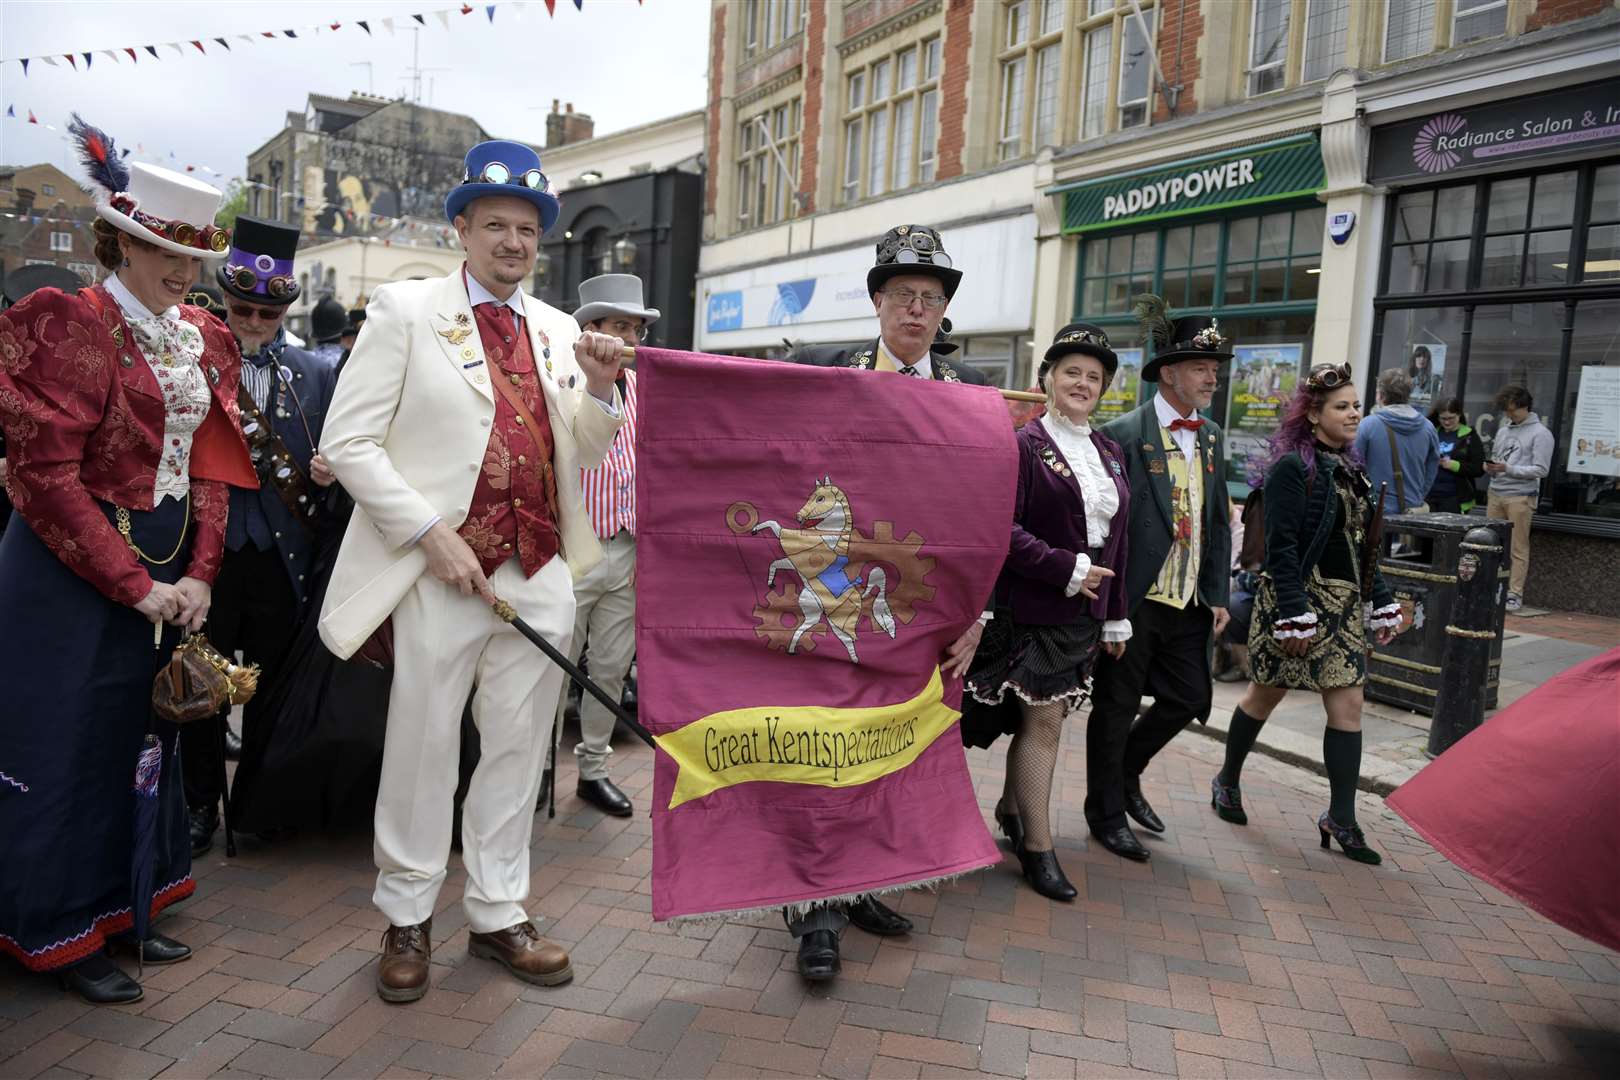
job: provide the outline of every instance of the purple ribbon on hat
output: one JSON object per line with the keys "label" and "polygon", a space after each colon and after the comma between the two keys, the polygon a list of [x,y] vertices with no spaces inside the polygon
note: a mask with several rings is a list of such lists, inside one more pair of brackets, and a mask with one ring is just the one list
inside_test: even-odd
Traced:
{"label": "purple ribbon on hat", "polygon": [[253,272],[257,282],[252,292],[268,296],[265,283],[270,279],[276,277],[292,278],[294,262],[292,259],[278,259],[266,254],[255,254],[233,246],[227,261],[226,273],[233,276],[238,269],[245,268]]}

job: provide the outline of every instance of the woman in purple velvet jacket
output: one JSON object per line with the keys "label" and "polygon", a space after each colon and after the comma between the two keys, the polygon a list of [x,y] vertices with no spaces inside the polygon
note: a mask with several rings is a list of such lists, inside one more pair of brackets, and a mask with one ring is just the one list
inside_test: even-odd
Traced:
{"label": "woman in purple velvet jacket", "polygon": [[1077,322],[1060,331],[1041,363],[1038,377],[1047,397],[1046,414],[1019,431],[1020,463],[1011,542],[996,590],[996,610],[967,679],[962,730],[966,744],[989,747],[1001,733],[1012,733],[1005,786],[995,817],[1021,861],[1025,878],[1037,892],[1056,900],[1072,901],[1077,894],[1055,857],[1049,819],[1051,789],[1065,715],[1088,697],[1091,669],[1099,647],[1121,656],[1130,633],[1123,582],[1129,494],[1120,447],[1088,423],[1119,365],[1105,333],[1096,326]]}

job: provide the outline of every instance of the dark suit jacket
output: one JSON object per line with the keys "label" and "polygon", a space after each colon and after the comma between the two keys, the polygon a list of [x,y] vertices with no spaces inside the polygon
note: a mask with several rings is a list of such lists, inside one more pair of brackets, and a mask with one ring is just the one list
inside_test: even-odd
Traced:
{"label": "dark suit jacket", "polygon": [[[1078,552],[1090,550],[1083,497],[1071,466],[1038,419],[1025,424],[1017,434],[1020,457],[1011,542],[997,588],[998,607],[1009,607],[1016,622],[1035,625],[1065,625],[1088,613],[1100,621],[1126,618],[1126,543],[1131,499],[1119,446],[1095,429],[1090,438],[1113,479],[1120,501],[1096,564],[1115,571],[1115,577],[1102,581],[1095,602],[1080,595],[1063,595],[1072,578]],[[1054,465],[1068,467],[1069,475],[1062,475]]]}
{"label": "dark suit jacket", "polygon": [[[1129,543],[1130,558],[1125,578],[1128,609],[1133,614],[1152,587],[1170,553],[1173,540],[1171,485],[1155,405],[1152,400],[1103,427],[1103,433],[1121,445],[1132,495],[1130,510]],[[1226,607],[1229,599],[1231,556],[1230,506],[1225,481],[1224,443],[1219,426],[1208,420],[1198,431],[1198,452],[1194,465],[1202,468],[1204,500],[1197,598],[1208,607]]]}
{"label": "dark suit jacket", "polygon": [[[309,435],[319,442],[325,413],[330,405],[337,376],[333,366],[304,350],[286,346],[276,362],[292,373],[285,386],[274,378],[264,411],[274,432],[281,438],[302,472],[308,477],[311,460],[319,446],[311,446]],[[231,489],[231,509],[227,524],[226,549],[237,550],[249,539],[245,527],[247,501],[252,500],[268,522],[295,596],[302,606],[309,594],[311,569],[318,546],[316,538],[291,514],[274,485],[268,482],[255,491],[236,488]],[[326,492],[310,483],[312,496],[324,496]]]}
{"label": "dark suit jacket", "polygon": [[[834,367],[848,367],[871,370],[876,362],[879,341],[875,340],[860,346],[799,346],[792,358],[793,362],[815,366]],[[935,352],[930,353],[933,380],[966,383],[976,385],[987,385],[988,381],[983,374],[959,360],[948,359]]]}

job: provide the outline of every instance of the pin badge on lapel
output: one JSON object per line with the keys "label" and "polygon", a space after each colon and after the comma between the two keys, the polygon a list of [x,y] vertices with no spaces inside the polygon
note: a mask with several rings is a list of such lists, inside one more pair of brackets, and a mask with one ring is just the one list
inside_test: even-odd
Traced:
{"label": "pin badge on lapel", "polygon": [[1164,475],[1166,471],[1166,466],[1164,460],[1157,458],[1148,460],[1148,470],[1150,474],[1157,475]]}
{"label": "pin badge on lapel", "polygon": [[112,328],[111,335],[116,347],[122,348],[124,344],[124,331],[121,325]]}
{"label": "pin badge on lapel", "polygon": [[216,385],[220,382],[220,374],[217,367],[211,365],[208,370],[209,377],[211,382]]}
{"label": "pin badge on lapel", "polygon": [[437,331],[452,346],[460,345],[472,332],[470,328],[462,327],[456,327]]}
{"label": "pin badge on lapel", "polygon": [[133,357],[126,353],[122,353],[119,357],[120,364],[126,368],[131,368],[134,362]]}

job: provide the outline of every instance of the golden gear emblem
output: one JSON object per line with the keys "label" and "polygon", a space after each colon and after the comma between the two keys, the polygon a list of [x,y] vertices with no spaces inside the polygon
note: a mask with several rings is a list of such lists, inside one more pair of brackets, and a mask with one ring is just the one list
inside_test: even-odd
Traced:
{"label": "golden gear emblem", "polygon": [[[921,554],[926,540],[914,530],[897,539],[892,521],[874,521],[870,535],[853,526],[843,494],[828,480],[819,485],[798,518],[812,529],[836,521],[840,533],[837,543],[802,545],[793,540],[811,535],[805,530],[782,529],[775,521],[761,522],[753,503],[735,502],[727,511],[727,525],[736,536],[772,532],[789,555],[771,565],[763,598],[753,607],[757,635],[769,648],[789,654],[811,651],[831,633],[857,664],[856,639],[863,632],[895,638],[898,626],[911,624],[920,606],[933,600],[937,590],[925,580],[937,564],[934,558]],[[823,516],[815,506],[819,493],[830,492],[834,513]],[[818,602],[804,594],[807,587],[824,596]],[[842,557],[829,566],[827,552],[836,550]],[[838,582],[835,594],[827,591],[829,575]],[[806,554],[818,548],[822,557],[811,562]]]}

